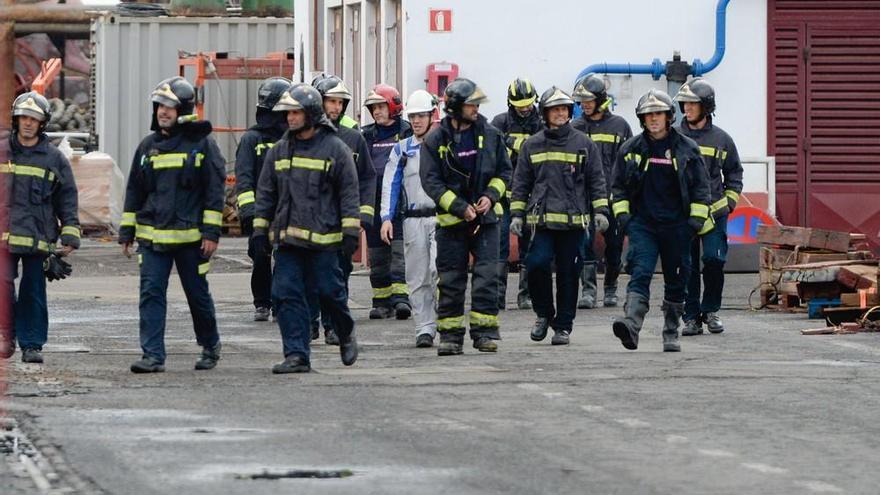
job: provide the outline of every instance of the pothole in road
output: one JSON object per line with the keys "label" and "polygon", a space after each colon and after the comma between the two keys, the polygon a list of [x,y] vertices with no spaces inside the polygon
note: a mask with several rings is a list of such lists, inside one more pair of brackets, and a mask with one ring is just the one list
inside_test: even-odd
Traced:
{"label": "pothole in road", "polygon": [[352,477],[355,473],[351,469],[331,470],[299,469],[294,469],[285,471],[272,471],[264,470],[258,473],[242,474],[236,474],[235,478],[241,480],[270,480],[293,479],[336,479]]}

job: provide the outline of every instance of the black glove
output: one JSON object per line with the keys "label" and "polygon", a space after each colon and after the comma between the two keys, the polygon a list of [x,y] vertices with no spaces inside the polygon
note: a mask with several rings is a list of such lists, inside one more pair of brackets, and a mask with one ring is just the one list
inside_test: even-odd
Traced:
{"label": "black glove", "polygon": [[262,233],[258,234],[255,234],[252,239],[255,254],[262,256],[270,256],[272,253],[272,246],[269,240],[267,233]]}
{"label": "black glove", "polygon": [[241,231],[243,235],[250,237],[253,233],[253,226],[254,216],[243,216],[239,219],[240,221]]}
{"label": "black glove", "polygon": [[733,212],[735,210],[737,203],[736,201],[729,197],[728,198],[728,206],[729,212]]}
{"label": "black glove", "polygon": [[629,223],[631,219],[631,215],[627,213],[623,213],[615,217],[617,221],[620,233],[625,235]]}
{"label": "black glove", "polygon": [[697,217],[691,216],[688,220],[688,225],[691,227],[695,234],[698,234],[702,229],[708,219]]}
{"label": "black glove", "polygon": [[342,242],[342,252],[346,257],[350,257],[357,251],[359,242],[359,238],[357,236],[345,235]]}
{"label": "black glove", "polygon": [[56,255],[53,254],[46,258],[43,264],[44,273],[48,281],[50,282],[67,278],[72,272],[72,266]]}
{"label": "black glove", "polygon": [[728,206],[725,206],[718,210],[717,210],[713,213],[713,217],[716,218],[716,219],[729,214],[731,210],[730,210]]}

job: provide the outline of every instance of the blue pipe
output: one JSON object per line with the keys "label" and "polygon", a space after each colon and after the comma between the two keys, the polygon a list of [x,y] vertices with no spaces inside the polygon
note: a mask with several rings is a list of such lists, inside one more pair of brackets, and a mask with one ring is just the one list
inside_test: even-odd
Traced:
{"label": "blue pipe", "polygon": [[[665,64],[656,58],[649,64],[614,64],[602,63],[590,65],[581,71],[575,80],[579,80],[589,73],[622,74],[650,74],[654,80],[659,80],[665,73]],[[723,57],[725,50],[726,22],[726,9],[730,0],[718,0],[716,12],[716,43],[715,52],[708,62],[704,64],[698,59],[693,60],[691,75],[699,76],[709,72],[719,65]]]}
{"label": "blue pipe", "polygon": [[716,11],[716,36],[715,51],[713,55],[705,65],[698,59],[693,60],[692,68],[692,74],[695,76],[700,76],[713,70],[719,65],[724,55],[726,46],[725,40],[726,36],[726,9],[730,0],[719,0]]}

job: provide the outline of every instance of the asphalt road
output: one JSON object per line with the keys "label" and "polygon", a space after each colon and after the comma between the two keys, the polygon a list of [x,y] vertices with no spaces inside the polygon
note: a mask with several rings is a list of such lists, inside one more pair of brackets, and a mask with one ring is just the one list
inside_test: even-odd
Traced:
{"label": "asphalt road", "polygon": [[[0,445],[1,493],[224,494],[565,494],[739,494],[880,493],[880,476],[874,468],[880,449],[880,335],[802,336],[798,330],[824,325],[803,315],[748,311],[746,301],[757,275],[728,275],[724,334],[682,338],[683,353],[661,353],[659,279],[638,351],[626,351],[612,335],[609,323],[622,309],[579,310],[569,347],[530,342],[531,311],[502,311],[502,340],[498,354],[484,354],[466,346],[465,355],[439,358],[435,349],[415,349],[411,321],[368,321],[369,283],[364,275],[352,277],[352,298],[362,356],[353,368],[342,367],[337,348],[318,343],[313,349],[313,374],[272,376],[270,367],[282,358],[277,325],[252,322],[244,242],[225,239],[210,279],[224,344],[222,361],[213,372],[192,371],[198,353],[185,300],[176,280],[170,290],[167,373],[144,376],[130,373],[127,366],[138,357],[136,265],[120,257],[116,246],[90,243],[76,255],[75,277],[50,286],[50,337],[44,366],[20,364],[18,353],[7,365],[6,434]],[[511,275],[510,306],[515,298],[516,275]]]}

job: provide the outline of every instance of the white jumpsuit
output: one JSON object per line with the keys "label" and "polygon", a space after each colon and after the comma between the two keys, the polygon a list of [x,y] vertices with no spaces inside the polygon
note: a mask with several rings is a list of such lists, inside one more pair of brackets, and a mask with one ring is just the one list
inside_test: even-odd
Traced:
{"label": "white jumpsuit", "polygon": [[[419,154],[421,143],[414,137],[409,137],[397,143],[392,149],[384,171],[380,213],[382,221],[391,220],[395,214],[403,214],[403,239],[406,277],[417,335],[428,334],[434,337],[436,333],[436,319],[435,298],[437,282],[435,228],[436,230],[435,203],[423,190],[419,173]],[[394,236],[401,236],[400,232],[395,232]]]}

